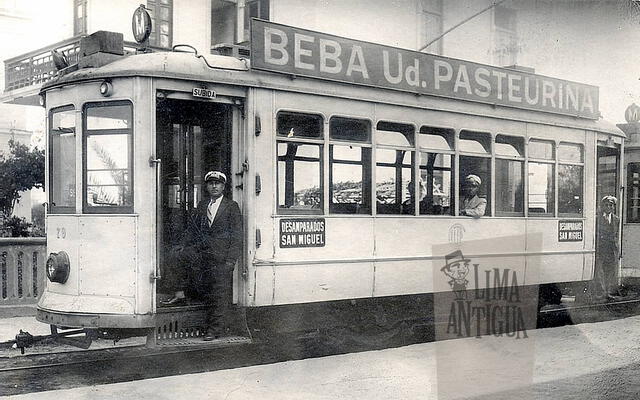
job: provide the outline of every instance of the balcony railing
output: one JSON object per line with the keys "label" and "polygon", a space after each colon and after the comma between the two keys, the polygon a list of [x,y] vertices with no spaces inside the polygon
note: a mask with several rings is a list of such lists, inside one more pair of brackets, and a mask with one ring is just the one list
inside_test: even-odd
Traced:
{"label": "balcony railing", "polygon": [[[85,35],[79,35],[68,39],[33,51],[5,60],[5,91],[9,91],[41,84],[52,79],[56,76],[57,72],[51,56],[51,51],[56,50],[64,52],[68,60],[70,65],[77,64],[80,51],[80,40]],[[124,42],[125,54],[134,54],[139,46],[135,43],[131,42]],[[151,52],[161,50],[167,51],[168,49],[150,48]]]}
{"label": "balcony railing", "polygon": [[45,272],[46,238],[0,238],[0,305],[18,306],[23,305],[32,305],[36,303],[44,288],[46,276]]}

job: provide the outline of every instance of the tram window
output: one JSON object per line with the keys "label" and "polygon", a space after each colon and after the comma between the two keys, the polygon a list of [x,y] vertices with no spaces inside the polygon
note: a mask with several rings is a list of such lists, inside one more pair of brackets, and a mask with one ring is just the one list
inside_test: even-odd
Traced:
{"label": "tram window", "polygon": [[371,155],[371,149],[364,147],[348,145],[332,145],[330,147],[330,203],[330,212],[341,214],[353,214],[362,213],[367,214],[371,212],[370,190],[371,184],[371,175],[370,171]]}
{"label": "tram window", "polygon": [[[461,156],[459,158],[459,181],[460,183],[464,182],[465,177],[471,174],[478,176],[482,182],[478,191],[478,197],[487,199],[487,202],[485,216],[489,216],[491,213],[491,199],[489,194],[491,193],[491,159],[487,157]],[[462,204],[462,198],[464,195],[461,189],[460,193],[461,199],[460,204]]]}
{"label": "tram window", "polygon": [[411,125],[380,121],[376,127],[376,143],[379,145],[402,146],[413,146],[414,142],[414,127]]}
{"label": "tram window", "polygon": [[496,159],[495,169],[495,187],[496,215],[523,215],[524,205],[524,187],[523,183],[524,163],[523,161],[501,159]]}
{"label": "tram window", "polygon": [[444,150],[453,151],[454,148],[453,143],[454,133],[452,130],[446,129],[423,126],[420,130],[418,138],[418,143],[420,148],[423,148],[435,150]]}
{"label": "tram window", "polygon": [[[580,144],[561,143],[558,147],[558,158],[560,162],[558,169],[558,210],[559,214],[577,215],[581,216],[583,213],[583,200],[584,196],[583,179],[583,150]],[[574,164],[563,164],[570,162]]]}
{"label": "tram window", "polygon": [[322,165],[321,161],[322,149],[321,145],[290,142],[278,142],[278,205],[281,211],[285,213],[289,211],[303,213],[307,211],[313,213],[322,211],[322,194],[321,177]]}
{"label": "tram window", "polygon": [[133,211],[132,174],[132,150],[131,146],[132,138],[132,108],[130,103],[103,103],[89,104],[85,106],[85,112],[84,165],[85,196],[84,201],[87,213],[120,213]]}
{"label": "tram window", "polygon": [[583,205],[583,167],[576,165],[564,165],[560,164],[558,168],[558,210],[560,214],[582,215]]}
{"label": "tram window", "polygon": [[50,120],[50,188],[50,201],[52,213],[74,213],[76,197],[75,168],[76,153],[75,146],[75,110],[70,106],[51,111]]}
{"label": "tram window", "polygon": [[370,122],[366,120],[354,119],[339,117],[332,117],[330,121],[330,138],[334,140],[341,140],[359,142],[370,142],[370,133],[371,129]]}
{"label": "tram window", "polygon": [[484,154],[491,154],[491,135],[487,133],[476,132],[466,131],[461,131],[459,138],[459,150],[462,152],[466,152]]}
{"label": "tram window", "polygon": [[[496,215],[506,216],[513,215],[523,215],[524,211],[524,139],[520,137],[501,135],[497,135],[495,141],[496,164],[495,181],[495,205]],[[504,159],[498,157],[508,157],[511,159]]]}
{"label": "tram window", "polygon": [[277,119],[277,132],[278,136],[282,136],[290,138],[323,138],[323,121],[322,116],[318,115],[296,113],[290,112],[279,112]]}
{"label": "tram window", "polygon": [[420,202],[419,213],[422,215],[453,215],[453,198],[452,194],[453,182],[453,155],[421,152],[419,170],[420,184],[424,191],[424,196]]}
{"label": "tram window", "polygon": [[[414,152],[404,150],[384,149],[378,148],[376,151],[376,212],[379,214],[397,214],[406,213],[413,214],[413,201],[409,199],[410,195],[409,190],[412,179],[413,161],[413,156]],[[410,206],[410,211],[406,209]]]}
{"label": "tram window", "polygon": [[627,223],[640,223],[640,163],[635,162],[627,164],[627,183],[628,187],[627,196]]}
{"label": "tram window", "polygon": [[554,211],[555,193],[554,188],[555,166],[551,163],[546,163],[529,161],[528,166],[528,210],[530,214],[534,213],[543,215],[554,216]]}

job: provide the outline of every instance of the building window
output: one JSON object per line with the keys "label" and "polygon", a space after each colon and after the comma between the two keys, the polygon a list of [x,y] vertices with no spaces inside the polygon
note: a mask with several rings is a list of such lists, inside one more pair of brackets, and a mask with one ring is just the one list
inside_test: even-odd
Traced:
{"label": "building window", "polygon": [[[423,49],[425,45],[441,35],[443,31],[443,4],[442,0],[420,0],[420,7],[421,7],[419,16],[420,20],[420,34],[418,42],[419,49]],[[435,54],[442,54],[443,49],[442,38],[425,49],[424,51]]]}
{"label": "building window", "polygon": [[495,173],[495,205],[496,215],[509,216],[520,216],[524,215],[524,139],[520,137],[501,135],[497,135],[495,141],[495,152],[496,156]]}
{"label": "building window", "polygon": [[244,14],[244,41],[250,40],[250,27],[252,18],[258,18],[264,20],[269,20],[269,0],[250,0],[245,3]]}
{"label": "building window", "polygon": [[323,207],[322,173],[323,169],[322,157],[323,151],[323,120],[321,116],[288,112],[279,112],[277,119],[277,131],[278,139],[277,143],[278,181],[278,208],[280,213],[322,213]]}
{"label": "building window", "polygon": [[626,222],[631,223],[640,223],[640,163],[627,163],[627,184],[628,188],[627,195],[627,213]]}
{"label": "building window", "polygon": [[84,111],[84,151],[85,157],[83,161],[85,191],[84,204],[87,213],[133,213],[132,168],[132,138],[133,130],[132,107],[129,102],[91,103],[86,105]]}
{"label": "building window", "polygon": [[412,125],[387,122],[379,122],[375,133],[376,137],[376,213],[381,214],[396,214],[407,213],[407,208],[412,208],[409,213],[413,214],[413,199],[411,199],[412,177],[414,158],[414,151],[406,148],[413,148],[415,131]]}
{"label": "building window", "polygon": [[147,8],[152,20],[152,28],[149,40],[149,45],[157,47],[168,48],[172,48],[173,30],[173,0],[147,0]]}
{"label": "building window", "polygon": [[420,151],[419,162],[419,215],[453,215],[453,202],[454,172],[453,168],[454,132],[450,130],[423,126],[420,130],[418,137],[418,143]]}
{"label": "building window", "polygon": [[74,0],[74,35],[79,35],[87,33],[87,0]]}
{"label": "building window", "polygon": [[559,162],[558,169],[558,210],[559,214],[575,216],[583,216],[583,201],[584,197],[583,182],[583,170],[584,166],[583,147],[578,144],[561,143],[558,147],[558,158]]}
{"label": "building window", "polygon": [[[491,215],[491,141],[491,135],[488,133],[468,131],[464,130],[460,132],[458,144],[461,155],[459,157],[459,181],[461,185],[468,175],[477,175],[482,181],[478,191],[477,196],[487,200],[485,215]],[[461,190],[460,195],[462,205],[464,194]],[[461,153],[470,153],[468,155]]]}
{"label": "building window", "polygon": [[516,10],[498,5],[494,9],[494,64],[500,66],[517,65],[517,56],[519,51],[517,33],[517,14]]}
{"label": "building window", "polygon": [[50,168],[50,207],[51,213],[75,213],[76,199],[76,175],[75,170],[76,153],[75,146],[75,125],[75,111],[72,106],[68,106],[52,110],[49,118],[50,124],[50,152],[49,156]]}
{"label": "building window", "polygon": [[550,141],[534,140],[530,140],[528,148],[528,154],[529,158],[528,167],[528,211],[530,215],[550,216],[554,216],[555,212],[555,160],[554,143]]}
{"label": "building window", "polygon": [[370,136],[371,126],[369,121],[339,117],[333,117],[330,121],[330,136],[331,142],[329,150],[329,174],[330,212],[341,214],[371,214],[371,153]]}

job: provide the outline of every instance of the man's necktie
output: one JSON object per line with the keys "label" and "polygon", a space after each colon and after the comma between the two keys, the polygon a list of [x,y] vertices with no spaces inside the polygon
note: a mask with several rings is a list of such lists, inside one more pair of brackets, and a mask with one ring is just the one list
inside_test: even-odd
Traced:
{"label": "man's necktie", "polygon": [[213,204],[211,201],[209,205],[207,208],[207,214],[209,226],[211,226],[213,222],[214,217],[211,210]]}

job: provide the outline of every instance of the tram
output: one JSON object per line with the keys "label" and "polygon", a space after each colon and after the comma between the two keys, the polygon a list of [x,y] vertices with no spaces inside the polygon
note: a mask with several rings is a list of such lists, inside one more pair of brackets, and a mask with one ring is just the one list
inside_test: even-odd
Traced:
{"label": "tram", "polygon": [[[41,88],[48,118],[47,185],[50,198],[47,216],[47,285],[37,307],[37,319],[53,326],[118,331],[147,331],[154,340],[165,334],[198,336],[198,305],[161,307],[170,252],[185,228],[185,222],[203,196],[203,175],[214,169],[228,176],[227,195],[239,203],[243,214],[244,251],[234,270],[234,301],[252,330],[308,330],[358,322],[395,325],[402,320],[425,320],[435,293],[451,290],[437,282],[450,245],[464,245],[465,257],[493,265],[506,265],[518,272],[519,284],[537,288],[542,302],[557,302],[564,287],[581,293],[593,277],[597,199],[608,193],[619,197],[620,161],[604,175],[600,169],[602,157],[620,159],[625,135],[597,117],[597,88],[514,69],[505,69],[351,40],[254,19],[251,60],[219,55],[201,55],[189,50],[121,55],[124,51],[100,46],[97,54],[82,55],[77,66],[68,67]],[[462,181],[471,173],[480,179],[479,196],[487,200],[485,215],[477,219],[462,215]]]}

